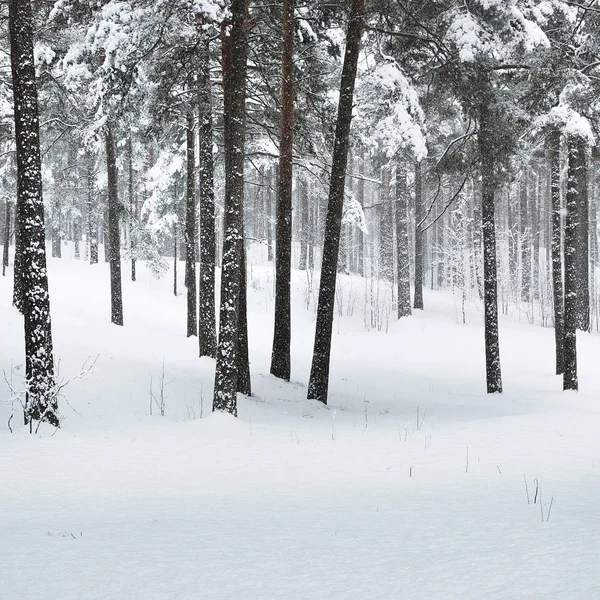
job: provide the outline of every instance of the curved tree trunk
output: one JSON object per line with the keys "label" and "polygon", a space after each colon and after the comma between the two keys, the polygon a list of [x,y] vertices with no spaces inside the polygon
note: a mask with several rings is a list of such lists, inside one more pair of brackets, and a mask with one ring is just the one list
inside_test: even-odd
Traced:
{"label": "curved tree trunk", "polygon": [[331,345],[336,285],[336,278],[345,183],[354,92],[358,60],[364,23],[365,0],[352,0],[349,24],[346,39],[346,47],[341,82],[332,164],[321,272],[314,349],[307,398],[327,403]]}
{"label": "curved tree trunk", "polygon": [[291,341],[291,257],[292,235],[292,163],[294,116],[293,54],[294,46],[294,0],[282,0],[282,11],[283,49],[282,57],[281,102],[280,155],[279,159],[276,231],[275,308],[275,319],[270,374],[289,382],[291,369],[290,345]]}

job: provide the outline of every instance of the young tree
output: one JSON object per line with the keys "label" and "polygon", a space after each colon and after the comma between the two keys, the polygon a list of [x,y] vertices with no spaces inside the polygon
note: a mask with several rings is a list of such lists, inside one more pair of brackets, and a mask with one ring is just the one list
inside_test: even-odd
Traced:
{"label": "young tree", "polygon": [[187,290],[187,337],[197,336],[196,293],[196,264],[195,260],[196,246],[196,230],[197,222],[196,218],[195,175],[195,150],[194,121],[193,114],[189,111],[186,121],[186,194],[185,217],[185,248],[186,252],[185,261],[185,278]]}
{"label": "young tree", "polygon": [[411,315],[410,290],[410,275],[409,252],[408,225],[408,204],[407,175],[404,163],[398,161],[396,168],[396,230],[397,252],[397,300],[398,318]]}
{"label": "young tree", "polygon": [[17,164],[17,195],[18,217],[15,227],[19,229],[20,245],[18,249],[20,264],[21,308],[24,320],[27,389],[24,410],[25,423],[29,423],[31,429],[33,421],[45,421],[57,427],[60,423],[55,389],[50,304],[47,278],[39,128],[38,102],[33,49],[33,20],[30,0],[9,0],[9,25]]}
{"label": "young tree", "polygon": [[354,92],[361,39],[364,26],[365,0],[352,0],[346,39],[346,46],[340,88],[337,122],[336,126],[324,240],[314,348],[307,397],[327,404],[331,343],[336,285],[336,279],[344,196]]}

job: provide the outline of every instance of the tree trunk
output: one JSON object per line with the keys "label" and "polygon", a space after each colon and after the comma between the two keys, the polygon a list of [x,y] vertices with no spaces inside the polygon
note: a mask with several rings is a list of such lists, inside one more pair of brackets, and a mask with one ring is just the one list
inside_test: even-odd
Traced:
{"label": "tree trunk", "polygon": [[564,370],[564,352],[563,348],[564,336],[564,308],[561,241],[561,206],[560,183],[560,130],[554,130],[548,134],[547,143],[548,160],[550,167],[550,186],[552,213],[552,237],[551,242],[552,260],[552,280],[554,315],[556,370],[556,374],[562,374]]}
{"label": "tree trunk", "polygon": [[186,186],[185,241],[185,259],[187,298],[187,337],[196,336],[197,332],[196,272],[195,264],[196,226],[195,171],[195,155],[194,122],[191,111],[187,117],[186,140],[187,175]]}
{"label": "tree trunk", "polygon": [[502,393],[502,386],[498,324],[497,283],[496,248],[495,217],[495,196],[496,186],[494,144],[494,128],[493,117],[488,106],[483,103],[480,107],[478,141],[481,158],[481,177],[483,253],[484,328],[485,338],[486,370],[487,393]]}
{"label": "tree trunk", "polygon": [[414,278],[414,301],[413,308],[423,310],[424,306],[423,299],[423,234],[420,223],[423,218],[423,201],[422,178],[422,162],[415,162],[415,239]]}
{"label": "tree trunk", "polygon": [[199,142],[200,245],[199,304],[199,355],[215,358],[217,345],[216,334],[215,290],[215,265],[216,255],[213,144],[212,101],[210,74],[210,37],[207,31],[203,31],[200,47],[200,65],[198,75]]}
{"label": "tree trunk", "polygon": [[121,326],[123,325],[123,313],[121,279],[120,234],[119,225],[120,213],[117,178],[116,144],[112,130],[109,125],[105,139],[106,149],[108,192],[108,254],[110,270],[111,302],[111,323]]}
{"label": "tree trunk", "polygon": [[[357,183],[357,199],[362,209],[364,209],[365,193],[365,184],[364,180],[365,170],[365,156],[364,147],[361,146],[358,158],[359,169],[358,169],[360,177]],[[360,276],[364,276],[364,234],[361,228],[357,228],[357,272]]]}
{"label": "tree trunk", "polygon": [[222,44],[224,107],[225,172],[224,227],[219,334],[214,391],[213,410],[228,412],[237,416],[239,311],[240,307],[240,287],[243,257],[243,213],[245,138],[245,111],[247,55],[248,0],[232,0],[230,8],[231,28],[227,31],[228,22],[223,24]]}
{"label": "tree trunk", "polygon": [[40,148],[38,100],[34,61],[32,8],[29,0],[9,0],[9,25],[17,164],[17,196],[20,236],[22,303],[24,322],[27,390],[24,409],[25,423],[29,423],[32,431],[32,421],[46,421],[57,427],[60,425],[54,375],[50,304],[46,263],[45,237]]}
{"label": "tree trunk", "polygon": [[577,298],[578,328],[583,331],[590,331],[590,309],[589,286],[589,205],[588,182],[588,164],[587,149],[584,141],[579,139],[579,157],[580,165],[578,181],[578,214],[577,237],[577,269],[578,273]]}
{"label": "tree trunk", "polygon": [[251,381],[249,363],[248,330],[247,311],[247,281],[246,258],[245,242],[242,240],[242,254],[240,262],[240,293],[239,306],[238,329],[239,329],[237,355],[237,391],[247,396],[251,396]]}
{"label": "tree trunk", "polygon": [[314,348],[307,398],[327,403],[331,345],[336,285],[336,277],[347,163],[354,91],[361,40],[364,24],[365,0],[352,0],[340,89],[338,112],[332,160],[332,167],[325,230]]}
{"label": "tree trunk", "polygon": [[9,250],[11,225],[11,210],[10,203],[6,201],[4,229],[3,249],[2,264],[2,275],[5,276],[6,274],[6,269],[9,265]]}
{"label": "tree trunk", "polygon": [[566,199],[566,213],[564,243],[564,339],[563,345],[564,353],[563,390],[578,390],[576,337],[577,323],[578,268],[577,259],[578,209],[580,205],[579,198],[582,163],[581,150],[582,144],[574,136],[569,136],[567,141],[568,159],[568,179]]}
{"label": "tree trunk", "polygon": [[291,340],[291,258],[292,234],[292,163],[294,116],[293,54],[294,48],[294,0],[282,0],[282,20],[283,40],[281,90],[280,158],[279,157],[276,230],[275,309],[274,332],[270,372],[274,376],[286,381],[290,380],[291,364],[290,348]]}
{"label": "tree trunk", "polygon": [[520,223],[519,236],[521,260],[521,301],[527,303],[531,300],[531,234],[530,217],[528,207],[528,183],[527,181],[528,169],[526,168],[523,173],[520,188],[519,200],[520,204]]}
{"label": "tree trunk", "polygon": [[127,143],[128,173],[128,189],[129,209],[130,213],[129,218],[129,233],[130,241],[131,263],[131,279],[134,283],[136,280],[136,235],[135,231],[137,218],[137,208],[135,199],[134,188],[133,150],[131,136],[129,135]]}
{"label": "tree trunk", "polygon": [[61,234],[61,209],[59,199],[55,198],[52,204],[51,231],[52,237],[51,241],[52,253],[52,258],[61,258],[62,245]]}
{"label": "tree trunk", "polygon": [[173,278],[173,290],[174,296],[178,296],[178,284],[177,280],[178,274],[177,264],[178,258],[178,230],[177,223],[173,223],[173,269],[174,273]]}
{"label": "tree trunk", "polygon": [[93,162],[89,157],[87,171],[87,190],[88,194],[87,199],[88,230],[90,253],[90,264],[97,264],[99,256],[98,251],[98,208],[94,202],[94,185]]}
{"label": "tree trunk", "polygon": [[397,252],[397,298],[398,318],[411,315],[410,290],[410,275],[409,252],[408,227],[408,194],[406,177],[407,177],[406,171],[404,165],[399,162],[396,168],[396,230]]}
{"label": "tree trunk", "polygon": [[306,270],[308,261],[309,226],[310,209],[308,187],[308,183],[303,176],[299,181],[299,190],[298,199],[300,206],[301,227],[300,234],[300,255],[298,268],[301,270]]}

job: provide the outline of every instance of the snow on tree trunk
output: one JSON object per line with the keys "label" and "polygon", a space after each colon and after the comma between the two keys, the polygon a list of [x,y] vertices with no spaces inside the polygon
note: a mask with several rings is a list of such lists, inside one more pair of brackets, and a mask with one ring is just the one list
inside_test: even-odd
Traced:
{"label": "snow on tree trunk", "polygon": [[567,140],[568,166],[568,175],[566,201],[566,211],[564,243],[564,353],[563,390],[578,390],[576,337],[577,323],[577,304],[578,284],[577,245],[579,197],[580,187],[579,187],[582,165],[581,149],[582,145],[578,139],[570,135]]}
{"label": "snow on tree trunk", "polygon": [[415,164],[415,241],[414,264],[414,299],[413,308],[422,310],[424,308],[423,295],[423,234],[420,223],[423,218],[423,209],[422,162],[418,160]]}
{"label": "snow on tree trunk", "polygon": [[561,231],[561,225],[560,156],[560,131],[557,129],[550,132],[547,137],[547,151],[550,168],[550,185],[552,220],[551,253],[552,271],[552,283],[554,318],[555,340],[556,374],[562,374],[564,369],[563,345],[564,339],[564,308],[562,262]]}
{"label": "snow on tree trunk", "polygon": [[220,318],[213,405],[213,410],[228,412],[237,416],[238,350],[241,268],[243,254],[243,214],[246,76],[247,68],[247,36],[248,0],[232,0],[230,7],[231,23],[229,32],[228,24],[224,24],[222,37],[225,143],[225,168],[224,231],[222,265]]}
{"label": "snow on tree trunk", "polygon": [[9,0],[9,22],[17,164],[17,194],[19,239],[20,305],[24,318],[27,393],[24,408],[25,423],[32,425],[33,421],[45,421],[57,427],[60,423],[55,389],[50,304],[47,275],[39,129],[38,99],[34,65],[32,8],[29,0]]}
{"label": "snow on tree trunk", "polygon": [[116,144],[112,130],[109,125],[105,137],[107,168],[108,208],[108,245],[107,243],[110,272],[111,314],[111,322],[116,325],[123,326],[123,313],[121,279],[120,234],[119,224],[120,214],[120,208],[118,194],[116,153]]}
{"label": "snow on tree trunk", "polygon": [[409,250],[408,227],[408,203],[407,174],[403,163],[398,162],[396,168],[396,231],[397,253],[397,298],[398,318],[411,315],[410,290],[410,273]]}
{"label": "snow on tree trunk", "polygon": [[212,99],[210,76],[210,37],[208,31],[203,31],[199,51],[198,92],[199,134],[199,191],[200,237],[199,308],[198,336],[200,356],[216,357],[216,350],[215,275],[216,244],[215,227],[214,177],[213,144]]}
{"label": "snow on tree trunk", "polygon": [[579,148],[580,168],[578,174],[578,215],[577,238],[577,269],[578,273],[577,296],[577,308],[578,328],[583,331],[590,331],[589,264],[589,204],[588,181],[588,163],[587,148],[584,140],[579,140]]}
{"label": "snow on tree trunk", "polygon": [[310,213],[310,209],[308,187],[308,183],[305,177],[301,177],[298,182],[299,188],[298,200],[300,205],[300,216],[301,220],[300,239],[300,254],[298,266],[299,270],[306,270],[308,261],[309,226]]}
{"label": "snow on tree trunk", "polygon": [[2,275],[5,276],[6,274],[6,269],[9,265],[9,246],[10,242],[11,222],[11,206],[8,200],[5,203],[5,215],[3,237],[3,244],[2,267]]}
{"label": "snow on tree trunk", "polygon": [[197,336],[197,318],[195,253],[196,239],[196,222],[195,173],[195,154],[194,121],[193,115],[190,111],[187,116],[186,139],[186,157],[187,161],[186,178],[185,234],[185,276],[187,291],[187,337]]}
{"label": "snow on tree trunk", "polygon": [[291,338],[291,257],[292,235],[292,163],[294,120],[294,93],[293,70],[294,32],[294,0],[283,0],[282,9],[283,49],[281,63],[281,98],[279,163],[278,178],[278,190],[276,211],[275,323],[270,370],[271,374],[286,381],[290,380],[291,362],[290,350]]}
{"label": "snow on tree trunk", "polygon": [[364,21],[365,0],[352,0],[340,89],[337,121],[335,135],[323,251],[314,348],[307,398],[327,403],[331,345],[336,285],[336,276],[339,248],[350,131],[357,66]]}
{"label": "snow on tree trunk", "polygon": [[479,108],[479,124],[478,141],[481,158],[481,189],[483,256],[484,323],[486,366],[486,381],[488,393],[502,393],[502,386],[498,324],[496,245],[495,220],[495,197],[496,187],[493,127],[493,116],[488,106],[483,102]]}

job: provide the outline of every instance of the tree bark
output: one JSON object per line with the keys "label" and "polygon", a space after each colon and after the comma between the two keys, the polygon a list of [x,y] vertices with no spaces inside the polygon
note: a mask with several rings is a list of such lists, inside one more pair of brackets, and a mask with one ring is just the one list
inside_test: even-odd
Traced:
{"label": "tree bark", "polygon": [[58,428],[60,424],[54,378],[53,349],[46,259],[39,128],[38,98],[34,63],[32,7],[29,0],[9,0],[9,25],[17,164],[17,186],[18,226],[20,233],[20,284],[22,288],[22,310],[24,321],[27,389],[24,410],[25,423],[29,423],[31,431],[33,421],[46,421]]}
{"label": "tree bark", "polygon": [[301,228],[300,233],[300,255],[298,268],[301,270],[306,270],[308,261],[309,226],[310,209],[308,189],[308,183],[304,177],[299,179],[299,186],[298,201],[300,205]]}
{"label": "tree bark", "polygon": [[243,210],[245,139],[245,105],[246,89],[248,0],[232,0],[230,8],[231,20],[230,32],[226,31],[228,23],[224,23],[222,41],[223,64],[225,167],[226,176],[224,208],[224,226],[219,333],[213,405],[213,410],[227,412],[237,416],[238,354],[241,268],[243,256]]}
{"label": "tree bark", "polygon": [[397,252],[397,300],[398,318],[411,315],[409,246],[408,231],[408,205],[407,174],[404,165],[399,162],[396,167],[396,230]]}
{"label": "tree bark", "polygon": [[187,289],[187,337],[196,336],[197,332],[196,270],[195,266],[196,226],[195,169],[195,154],[194,121],[191,111],[187,116],[186,139],[186,157],[187,161],[185,229],[185,243],[186,259],[185,266],[186,272],[185,277]]}
{"label": "tree bark", "polygon": [[566,212],[564,242],[564,338],[563,346],[564,352],[563,390],[578,390],[576,335],[578,317],[577,310],[578,278],[577,247],[579,195],[580,189],[579,183],[582,166],[581,145],[578,139],[570,135],[567,140],[568,162],[568,178],[566,200]]}
{"label": "tree bark", "polygon": [[116,144],[112,130],[109,125],[106,134],[105,141],[106,149],[108,192],[108,254],[110,270],[111,302],[111,323],[121,326],[123,325],[123,313],[121,279],[120,234],[119,224],[120,210],[118,195],[116,152]]}
{"label": "tree bark", "polygon": [[346,47],[341,80],[337,121],[335,135],[324,241],[314,349],[307,397],[327,404],[332,330],[335,299],[337,266],[338,258],[346,172],[348,157],[350,130],[358,59],[364,25],[365,0],[352,0],[346,40]]}
{"label": "tree bark", "polygon": [[588,162],[587,149],[584,140],[578,139],[580,167],[578,174],[578,216],[577,239],[577,266],[578,274],[577,297],[578,328],[583,331],[590,331],[589,256],[589,204],[588,181]]}
{"label": "tree bark", "polygon": [[562,262],[561,231],[560,158],[560,130],[553,130],[548,134],[547,143],[548,160],[550,167],[550,186],[552,218],[551,256],[552,268],[552,281],[555,339],[556,374],[562,374],[564,369],[564,352],[563,348],[564,336],[564,308]]}
{"label": "tree bark", "polygon": [[136,280],[136,235],[135,231],[137,218],[137,210],[134,191],[134,179],[133,156],[133,150],[131,136],[129,136],[127,142],[128,176],[128,189],[129,209],[130,213],[129,218],[129,229],[131,260],[131,279],[134,283]]}
{"label": "tree bark", "polygon": [[422,177],[422,162],[418,160],[415,164],[415,237],[414,280],[414,299],[413,308],[423,310],[424,306],[423,299],[423,235],[420,224],[423,218],[423,200]]}
{"label": "tree bark", "polygon": [[88,230],[90,253],[90,264],[97,264],[99,256],[98,249],[98,208],[95,204],[94,199],[94,191],[95,187],[94,183],[93,162],[91,158],[88,158],[87,173],[87,204],[88,226]]}
{"label": "tree bark", "polygon": [[527,167],[523,172],[520,187],[519,201],[520,211],[520,223],[519,236],[521,260],[521,301],[528,303],[531,299],[531,229],[529,209],[528,205],[529,195],[527,177]]}
{"label": "tree bark", "polygon": [[212,102],[210,75],[210,45],[208,32],[203,31],[200,47],[200,65],[198,75],[199,144],[200,247],[199,300],[199,326],[198,330],[199,344],[199,355],[215,358],[217,345],[216,332],[215,289],[215,266],[216,254],[213,141]]}
{"label": "tree bark", "polygon": [[478,141],[481,158],[481,176],[483,256],[484,327],[486,363],[486,381],[488,393],[502,393],[498,321],[497,285],[495,214],[495,199],[496,185],[494,143],[494,116],[489,107],[484,103],[479,106],[479,126]]}
{"label": "tree bark", "polygon": [[2,275],[5,276],[6,274],[6,269],[9,265],[9,246],[10,242],[11,220],[11,209],[10,204],[7,200],[5,203],[5,211],[4,234],[3,245],[2,268]]}
{"label": "tree bark", "polygon": [[278,190],[276,212],[275,319],[270,374],[286,381],[290,380],[291,364],[290,346],[291,342],[291,257],[292,235],[292,164],[294,117],[293,53],[294,49],[294,0],[282,0],[283,53],[282,52],[280,153],[278,175]]}

